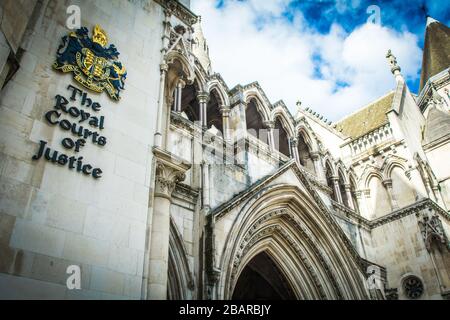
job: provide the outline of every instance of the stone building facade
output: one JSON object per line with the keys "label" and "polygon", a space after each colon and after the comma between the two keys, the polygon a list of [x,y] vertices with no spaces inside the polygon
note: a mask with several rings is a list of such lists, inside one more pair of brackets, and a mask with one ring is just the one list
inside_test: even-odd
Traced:
{"label": "stone building facade", "polygon": [[[417,96],[409,91],[393,52],[387,52],[387,73],[390,69],[396,82],[392,91],[334,124],[308,108],[299,107],[293,116],[282,101],[270,102],[257,82],[229,88],[218,73],[213,71],[199,17],[189,10],[189,1],[142,0],[112,1],[3,0],[0,9],[0,298],[118,299],[447,299],[450,294],[450,170],[447,161],[450,151],[450,55],[449,28],[430,18],[427,22],[420,91]],[[78,5],[83,29],[67,28],[69,5]],[[78,273],[80,283],[73,288],[70,279]]]}

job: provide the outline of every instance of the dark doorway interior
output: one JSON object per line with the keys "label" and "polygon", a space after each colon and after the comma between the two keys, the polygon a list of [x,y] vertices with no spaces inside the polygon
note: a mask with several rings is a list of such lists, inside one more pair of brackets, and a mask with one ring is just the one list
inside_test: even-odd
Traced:
{"label": "dark doorway interior", "polygon": [[272,260],[269,255],[264,252],[254,257],[247,265],[241,273],[234,290],[232,298],[234,300],[294,300],[295,296],[286,279],[279,269]]}

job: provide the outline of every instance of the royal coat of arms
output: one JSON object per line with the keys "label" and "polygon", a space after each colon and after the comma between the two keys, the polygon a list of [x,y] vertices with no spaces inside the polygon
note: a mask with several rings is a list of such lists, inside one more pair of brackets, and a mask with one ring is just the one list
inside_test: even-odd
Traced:
{"label": "royal coat of arms", "polygon": [[62,42],[57,51],[57,58],[52,67],[65,73],[72,72],[75,80],[87,88],[100,93],[105,89],[113,100],[120,100],[120,91],[124,89],[125,80],[127,75],[126,69],[118,59],[119,53],[113,43],[107,48],[108,39],[105,31],[96,25],[93,30],[93,35],[90,39],[88,29],[84,27],[70,33],[62,38]]}

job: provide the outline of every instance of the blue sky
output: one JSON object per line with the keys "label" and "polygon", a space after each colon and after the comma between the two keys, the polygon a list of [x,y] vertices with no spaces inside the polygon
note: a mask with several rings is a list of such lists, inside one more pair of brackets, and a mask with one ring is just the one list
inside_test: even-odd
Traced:
{"label": "blue sky", "polygon": [[[427,14],[445,24],[450,25],[450,1],[422,0],[409,1],[325,0],[191,0],[192,11],[202,16],[203,31],[209,45],[213,71],[221,74],[229,86],[258,81],[272,102],[283,99],[294,114],[297,99],[332,120],[336,120],[395,88],[395,83],[384,58],[386,50],[391,48],[396,57],[411,91],[417,92],[420,79],[420,71],[426,19]],[[380,19],[367,21],[374,11],[366,12],[375,4],[380,10]]]}

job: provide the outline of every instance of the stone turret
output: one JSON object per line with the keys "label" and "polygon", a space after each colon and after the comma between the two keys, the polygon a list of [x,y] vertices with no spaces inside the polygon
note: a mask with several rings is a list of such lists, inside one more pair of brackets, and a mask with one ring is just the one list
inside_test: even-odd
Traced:
{"label": "stone turret", "polygon": [[201,23],[201,17],[199,17],[197,23],[193,25],[194,32],[193,35],[193,53],[197,58],[204,69],[210,74],[211,68],[211,63],[209,55],[209,48],[207,44],[202,30]]}

